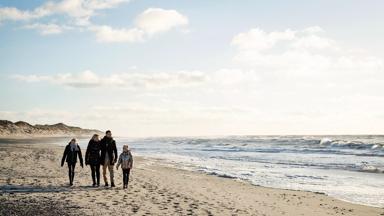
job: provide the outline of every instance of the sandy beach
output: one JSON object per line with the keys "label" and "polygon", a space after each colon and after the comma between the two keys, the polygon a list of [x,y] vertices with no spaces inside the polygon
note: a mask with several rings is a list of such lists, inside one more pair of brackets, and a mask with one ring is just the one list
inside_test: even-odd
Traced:
{"label": "sandy beach", "polygon": [[168,166],[161,161],[136,156],[128,189],[123,191],[121,170],[115,170],[116,188],[91,188],[90,167],[81,168],[79,164],[77,165],[74,186],[68,187],[67,166],[60,167],[60,160],[62,155],[63,147],[46,144],[13,144],[0,144],[0,180],[1,194],[0,215],[7,215],[352,215],[359,216],[384,215],[384,209],[354,204],[338,200],[323,194],[308,192],[277,189],[255,186],[245,182],[209,175],[202,173],[183,170]]}

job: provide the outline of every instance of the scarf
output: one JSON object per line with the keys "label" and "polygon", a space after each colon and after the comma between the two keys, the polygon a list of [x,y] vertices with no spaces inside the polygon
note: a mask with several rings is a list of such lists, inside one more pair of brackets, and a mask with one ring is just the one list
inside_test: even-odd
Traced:
{"label": "scarf", "polygon": [[78,151],[78,147],[77,143],[70,143],[70,147],[71,151]]}

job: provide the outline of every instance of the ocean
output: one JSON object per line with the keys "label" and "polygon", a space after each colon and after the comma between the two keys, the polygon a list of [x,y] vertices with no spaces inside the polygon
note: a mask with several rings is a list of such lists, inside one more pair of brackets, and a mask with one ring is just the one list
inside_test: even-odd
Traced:
{"label": "ocean", "polygon": [[[223,177],[247,181],[253,184],[268,187],[319,192],[345,201],[384,208],[384,136],[378,135],[361,135],[359,136],[237,136],[215,137],[174,137],[152,138],[116,138],[119,153],[123,144],[128,144],[132,150],[133,154],[142,156],[162,159],[166,162],[183,169],[193,170]],[[83,149],[84,153],[88,140],[81,139],[79,142]]]}

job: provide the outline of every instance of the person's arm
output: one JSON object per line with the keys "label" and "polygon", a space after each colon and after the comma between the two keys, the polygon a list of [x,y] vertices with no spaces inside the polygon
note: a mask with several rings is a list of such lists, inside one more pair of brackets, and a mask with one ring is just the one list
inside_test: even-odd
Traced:
{"label": "person's arm", "polygon": [[113,141],[113,151],[115,156],[114,159],[114,163],[116,163],[118,155],[117,154],[117,150],[116,143],[117,142]]}
{"label": "person's arm", "polygon": [[63,154],[61,162],[61,166],[63,166],[66,158],[67,156],[68,151],[67,146],[66,146]]}
{"label": "person's arm", "polygon": [[86,151],[85,156],[85,165],[89,164],[89,159],[90,149],[90,145],[91,141],[89,141]]}
{"label": "person's arm", "polygon": [[102,165],[104,164],[105,156],[105,152],[106,154],[105,148],[103,142],[103,141],[102,139],[99,143],[99,147],[100,149],[99,154],[100,152],[99,156],[100,154],[100,164]]}
{"label": "person's arm", "polygon": [[130,161],[129,166],[130,164],[129,168],[131,169],[133,166],[133,157],[131,151],[129,151],[130,157]]}
{"label": "person's arm", "polygon": [[122,155],[120,155],[118,161],[117,166],[116,164],[116,168],[117,170],[122,162]]}
{"label": "person's arm", "polygon": [[79,148],[78,154],[79,160],[80,158],[80,164],[82,168],[83,166],[83,159],[80,147],[78,144],[78,150]]}

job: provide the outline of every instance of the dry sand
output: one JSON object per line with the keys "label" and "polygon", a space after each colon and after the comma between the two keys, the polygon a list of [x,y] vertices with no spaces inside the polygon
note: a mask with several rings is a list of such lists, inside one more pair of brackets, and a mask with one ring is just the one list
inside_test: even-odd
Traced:
{"label": "dry sand", "polygon": [[52,145],[22,144],[0,144],[0,184],[1,190],[0,203],[0,215],[290,215],[294,216],[299,215],[354,215],[359,216],[384,215],[384,209],[353,204],[334,199],[325,195],[316,193],[276,189],[254,186],[248,183],[170,167],[157,160],[136,157],[128,189],[122,190],[122,181],[121,170],[115,170],[115,179],[117,187],[112,189],[103,187],[97,188],[91,188],[90,168],[77,165],[74,186],[68,187],[67,167],[60,167],[61,154],[64,148]]}

